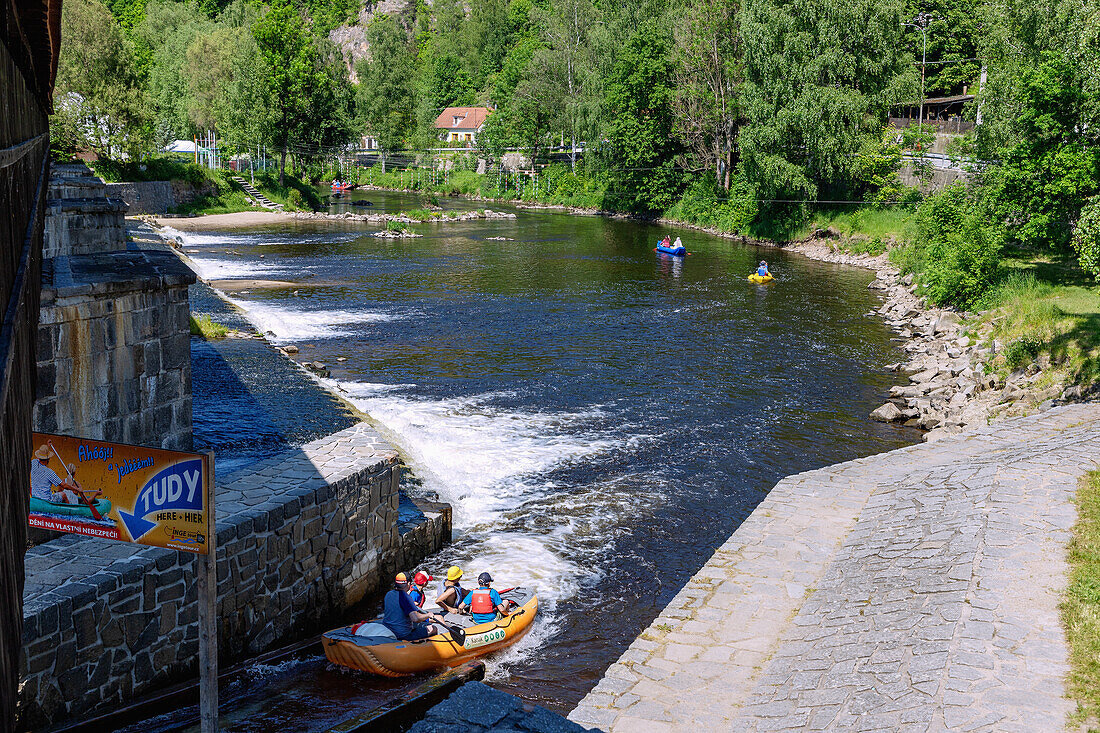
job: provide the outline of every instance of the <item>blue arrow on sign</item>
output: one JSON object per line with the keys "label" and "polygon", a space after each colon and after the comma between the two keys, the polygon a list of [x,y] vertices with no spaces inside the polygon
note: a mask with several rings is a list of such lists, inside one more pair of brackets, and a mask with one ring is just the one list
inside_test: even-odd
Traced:
{"label": "blue arrow on sign", "polygon": [[137,542],[146,534],[157,526],[157,522],[145,519],[148,515],[165,510],[176,509],[196,511],[203,511],[202,459],[191,459],[168,466],[149,480],[137,495],[133,508],[129,513],[119,510],[118,513],[132,539]]}

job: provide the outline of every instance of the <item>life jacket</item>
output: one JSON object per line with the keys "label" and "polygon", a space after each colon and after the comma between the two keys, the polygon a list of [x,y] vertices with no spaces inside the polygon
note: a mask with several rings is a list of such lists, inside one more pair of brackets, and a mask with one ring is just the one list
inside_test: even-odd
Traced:
{"label": "life jacket", "polygon": [[492,601],[489,588],[480,588],[471,592],[472,598],[470,604],[470,612],[474,614],[491,614],[495,612],[494,605]]}
{"label": "life jacket", "polygon": [[445,586],[444,592],[449,588],[454,590],[455,594],[454,601],[447,604],[455,608],[457,608],[462,603],[465,596],[465,592],[457,582],[453,586]]}
{"label": "life jacket", "polygon": [[762,277],[767,276],[768,272],[768,268],[766,267],[762,267],[758,268],[757,274]]}

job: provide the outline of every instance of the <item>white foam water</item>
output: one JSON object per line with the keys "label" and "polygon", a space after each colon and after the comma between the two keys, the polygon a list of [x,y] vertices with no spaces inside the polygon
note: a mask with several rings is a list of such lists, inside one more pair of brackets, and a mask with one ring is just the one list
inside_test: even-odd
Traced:
{"label": "white foam water", "polygon": [[371,416],[394,444],[398,445],[426,489],[436,492],[453,509],[454,542],[431,559],[430,572],[440,577],[451,564],[463,567],[466,587],[474,586],[479,572],[488,571],[494,576],[494,587],[529,586],[537,589],[540,602],[540,622],[518,643],[487,661],[489,679],[505,679],[511,667],[521,663],[557,633],[561,621],[556,611],[558,603],[577,594],[582,585],[600,576],[586,547],[593,527],[612,525],[639,498],[612,480],[578,487],[564,487],[547,480],[546,473],[622,447],[626,442],[595,426],[607,417],[598,407],[578,412],[552,414],[501,409],[493,403],[503,395],[491,394],[435,400],[412,397],[390,387],[363,383],[319,380],[344,394],[356,407]]}
{"label": "white foam water", "polygon": [[287,266],[276,263],[266,263],[251,261],[224,259],[216,259],[189,257],[193,269],[198,276],[204,280],[222,280],[260,278],[267,278],[280,274],[291,275],[298,273]]}
{"label": "white foam water", "polygon": [[280,343],[347,336],[351,334],[356,324],[376,323],[393,320],[394,316],[382,313],[346,310],[314,310],[289,308],[264,302],[227,297],[230,302],[240,308],[261,333],[267,334],[274,342]]}

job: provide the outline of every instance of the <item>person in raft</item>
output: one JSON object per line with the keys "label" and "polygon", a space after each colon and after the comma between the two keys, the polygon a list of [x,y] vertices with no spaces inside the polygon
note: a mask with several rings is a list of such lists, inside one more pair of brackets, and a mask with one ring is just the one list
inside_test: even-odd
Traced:
{"label": "person in raft", "polygon": [[385,595],[382,624],[391,630],[399,640],[407,640],[411,641],[426,638],[439,633],[437,626],[425,622],[430,621],[441,621],[437,615],[420,611],[413,603],[408,594],[408,581],[405,573],[399,573],[395,579],[394,588]]}
{"label": "person in raft", "polygon": [[677,249],[683,247],[683,245],[679,236],[675,239],[675,240],[672,246],[673,249]]}
{"label": "person in raft", "polygon": [[[33,459],[31,463],[31,496],[53,503],[82,504],[82,500],[78,496],[76,492],[81,490],[79,483],[71,476],[74,466],[66,466],[69,479],[61,479],[56,472],[48,466],[53,454],[52,443],[48,442],[37,449],[33,455]],[[90,492],[90,498],[93,499],[102,492]]]}
{"label": "person in raft", "polygon": [[463,574],[462,570],[456,566],[451,566],[447,572],[443,590],[434,603],[448,613],[458,613],[458,609],[464,598],[465,592],[461,587],[459,582]]}
{"label": "person in raft", "polygon": [[762,260],[759,265],[756,274],[761,277],[766,277],[770,275],[770,273],[766,261]]}
{"label": "person in raft", "polygon": [[422,608],[426,599],[425,587],[433,578],[428,574],[422,571],[418,571],[413,577],[413,581],[411,586],[408,591],[409,597],[418,608]]}
{"label": "person in raft", "polygon": [[489,573],[483,571],[478,578],[479,588],[468,593],[460,607],[460,612],[468,609],[475,623],[479,624],[491,622],[499,618],[498,613],[502,616],[508,615],[508,609],[498,592],[490,587],[492,579]]}
{"label": "person in raft", "polygon": [[670,241],[671,243],[670,236],[666,235],[662,241],[660,243],[661,246],[666,247],[666,248],[671,246]]}

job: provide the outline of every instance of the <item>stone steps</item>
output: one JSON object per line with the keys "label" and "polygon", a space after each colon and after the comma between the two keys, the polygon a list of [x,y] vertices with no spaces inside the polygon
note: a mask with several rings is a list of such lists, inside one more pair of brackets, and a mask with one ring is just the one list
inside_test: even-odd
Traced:
{"label": "stone steps", "polygon": [[275,211],[283,211],[284,205],[274,203],[252,186],[242,177],[237,176],[231,179],[239,185],[245,193],[253,199],[260,205],[267,209]]}

